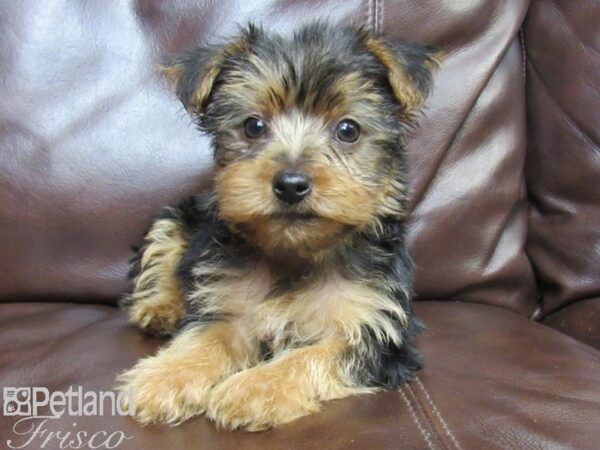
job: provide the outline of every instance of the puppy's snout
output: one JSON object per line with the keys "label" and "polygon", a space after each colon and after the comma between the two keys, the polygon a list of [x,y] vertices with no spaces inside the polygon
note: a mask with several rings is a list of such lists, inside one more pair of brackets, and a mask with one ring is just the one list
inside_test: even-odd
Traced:
{"label": "puppy's snout", "polygon": [[272,185],[273,191],[277,198],[286,203],[292,205],[298,203],[310,194],[311,190],[311,182],[310,178],[306,173],[299,171],[283,171],[278,173],[277,173],[273,179]]}

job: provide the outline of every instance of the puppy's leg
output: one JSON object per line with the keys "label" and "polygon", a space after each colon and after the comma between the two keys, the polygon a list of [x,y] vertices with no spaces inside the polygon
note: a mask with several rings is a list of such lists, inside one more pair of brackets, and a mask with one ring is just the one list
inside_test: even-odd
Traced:
{"label": "puppy's leg", "polygon": [[131,294],[122,299],[121,306],[125,308],[129,317],[129,321],[150,334],[159,335],[173,334],[185,313],[183,288],[176,274],[178,266],[187,248],[187,238],[184,224],[177,216],[177,210],[167,210],[171,216],[159,219],[154,223],[146,236],[144,246],[140,251],[132,269],[134,288]]}
{"label": "puppy's leg", "polygon": [[161,423],[177,424],[205,411],[211,388],[225,377],[238,370],[256,362],[258,351],[237,329],[235,325],[225,322],[217,322],[203,327],[185,329],[154,356],[143,359],[134,367],[120,375],[117,380],[119,384],[118,389],[125,392],[131,389],[133,393],[133,409],[137,420],[142,424]]}
{"label": "puppy's leg", "polygon": [[251,431],[258,431],[288,422],[319,410],[321,401],[339,398],[354,394],[368,392],[373,389],[356,386],[351,382],[347,368],[349,364],[345,343],[341,341],[321,343],[301,348],[290,350],[270,361],[232,375],[212,390],[207,415],[221,428],[228,429],[245,428]]}

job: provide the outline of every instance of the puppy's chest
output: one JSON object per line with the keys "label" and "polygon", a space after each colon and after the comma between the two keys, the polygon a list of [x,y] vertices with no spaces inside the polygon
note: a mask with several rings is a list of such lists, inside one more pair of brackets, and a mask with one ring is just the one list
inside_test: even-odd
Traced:
{"label": "puppy's chest", "polygon": [[251,337],[267,343],[271,350],[275,352],[291,346],[313,342],[336,334],[336,325],[343,311],[344,293],[348,288],[348,282],[335,275],[323,276],[289,289],[276,287],[278,279],[274,277],[266,264],[259,263],[253,268],[229,280],[226,294],[222,298],[221,306],[223,313],[233,318]]}

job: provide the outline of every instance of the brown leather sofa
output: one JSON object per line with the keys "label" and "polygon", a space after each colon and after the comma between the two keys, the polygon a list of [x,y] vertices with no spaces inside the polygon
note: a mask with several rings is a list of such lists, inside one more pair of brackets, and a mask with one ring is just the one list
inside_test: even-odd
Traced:
{"label": "brown leather sofa", "polygon": [[[46,432],[124,432],[129,438],[118,449],[399,449],[599,449],[600,443],[600,5],[596,0],[424,0],[130,1],[75,0],[71,1],[5,0],[0,3],[0,378],[2,386],[44,386],[53,391],[81,385],[85,390],[110,390],[117,373],[156,349],[161,341],[144,336],[127,324],[115,301],[129,287],[124,277],[131,249],[159,208],[210,184],[211,155],[205,138],[196,131],[154,66],[163,56],[233,31],[237,23],[253,20],[281,30],[318,18],[359,23],[396,37],[441,45],[448,54],[422,122],[408,146],[413,174],[410,242],[416,266],[417,313],[428,327],[418,340],[426,365],[414,382],[397,391],[330,402],[320,413],[272,431],[219,433],[202,417],[173,428],[141,428],[128,417],[65,417],[46,421]],[[41,448],[41,439],[28,444],[29,435],[14,433],[15,416],[0,416],[0,448]],[[43,448],[62,448],[54,435]]]}

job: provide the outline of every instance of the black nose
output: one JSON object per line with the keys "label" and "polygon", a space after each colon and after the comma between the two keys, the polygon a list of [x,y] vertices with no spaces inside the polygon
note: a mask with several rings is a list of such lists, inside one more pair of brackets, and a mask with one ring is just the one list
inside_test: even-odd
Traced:
{"label": "black nose", "polygon": [[283,171],[275,175],[272,183],[273,191],[280,200],[291,205],[299,202],[307,196],[308,196],[311,190],[311,184],[310,179],[306,173],[296,171],[296,172]]}

